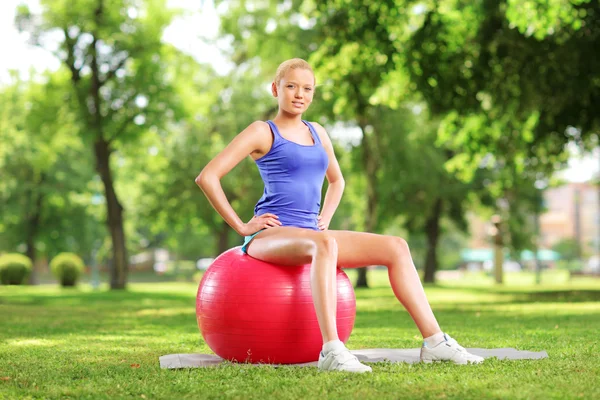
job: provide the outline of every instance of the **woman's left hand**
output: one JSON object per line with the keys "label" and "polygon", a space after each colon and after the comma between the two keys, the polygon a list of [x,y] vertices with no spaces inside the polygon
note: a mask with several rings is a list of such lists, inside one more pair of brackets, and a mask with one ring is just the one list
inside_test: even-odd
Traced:
{"label": "woman's left hand", "polygon": [[320,214],[318,217],[318,228],[323,231],[328,229],[330,222],[330,220],[322,217]]}

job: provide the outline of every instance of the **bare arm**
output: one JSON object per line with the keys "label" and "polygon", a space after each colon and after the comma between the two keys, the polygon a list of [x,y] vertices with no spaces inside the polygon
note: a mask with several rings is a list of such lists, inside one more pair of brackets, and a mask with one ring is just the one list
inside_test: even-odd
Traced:
{"label": "bare arm", "polygon": [[242,221],[234,210],[226,197],[221,185],[220,180],[247,156],[253,154],[264,154],[270,146],[271,137],[268,125],[261,121],[256,121],[239,134],[214,158],[206,165],[195,180],[196,184],[200,187],[213,207],[225,221],[229,225],[239,234],[243,236],[252,234],[261,229],[281,224],[273,214],[264,214],[260,220],[253,219],[247,224]]}
{"label": "bare arm", "polygon": [[320,229],[326,230],[341,200],[343,192],[345,187],[345,183],[339,164],[335,155],[332,143],[325,129],[320,124],[312,122],[328,155],[329,163],[326,173],[326,177],[329,184],[321,210],[318,224]]}

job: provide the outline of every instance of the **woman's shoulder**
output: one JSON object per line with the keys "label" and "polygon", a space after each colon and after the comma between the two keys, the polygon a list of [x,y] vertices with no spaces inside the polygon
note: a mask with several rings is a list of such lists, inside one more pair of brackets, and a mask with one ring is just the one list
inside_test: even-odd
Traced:
{"label": "woman's shoulder", "polygon": [[320,135],[324,134],[326,135],[327,133],[325,129],[322,125],[317,122],[311,121],[305,121],[312,125],[313,127]]}
{"label": "woman's shoulder", "polygon": [[269,124],[265,121],[260,120],[256,120],[249,125],[247,129],[251,129],[251,130],[267,132],[271,129],[270,128]]}
{"label": "woman's shoulder", "polygon": [[316,131],[320,138],[322,143],[329,143],[330,141],[328,134],[326,130],[322,125],[317,122],[310,121],[306,121],[308,122],[313,126],[315,131]]}
{"label": "woman's shoulder", "polygon": [[244,129],[241,133],[244,137],[247,137],[260,140],[261,139],[268,138],[270,135],[270,128],[267,122],[258,120],[253,122]]}
{"label": "woman's shoulder", "polygon": [[239,134],[237,139],[242,141],[252,147],[252,152],[256,152],[258,154],[265,154],[271,146],[272,138],[270,131],[270,127],[268,122],[258,120],[253,122]]}

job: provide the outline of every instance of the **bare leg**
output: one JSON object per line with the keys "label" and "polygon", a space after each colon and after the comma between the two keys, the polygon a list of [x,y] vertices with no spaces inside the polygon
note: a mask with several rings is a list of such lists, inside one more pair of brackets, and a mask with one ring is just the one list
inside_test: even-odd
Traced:
{"label": "bare leg", "polygon": [[335,240],[326,232],[321,232],[298,228],[288,227],[272,227],[258,234],[252,241],[248,247],[248,254],[257,259],[282,265],[299,265],[311,263],[311,289],[316,312],[324,343],[338,339],[336,323],[337,292],[336,283],[336,273],[338,252]]}
{"label": "bare leg", "polygon": [[394,294],[407,310],[415,322],[423,337],[425,338],[440,332],[440,328],[427,299],[412,259],[409,248],[405,240],[397,237],[357,232],[332,230],[327,232],[336,240],[338,247],[338,266],[349,268],[363,267],[370,265],[385,265],[388,269],[389,278]]}

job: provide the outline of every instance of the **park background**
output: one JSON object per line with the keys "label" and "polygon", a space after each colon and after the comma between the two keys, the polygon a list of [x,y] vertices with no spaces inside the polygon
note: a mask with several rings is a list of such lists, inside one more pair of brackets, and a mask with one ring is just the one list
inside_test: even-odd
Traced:
{"label": "park background", "polygon": [[[598,329],[598,275],[600,271],[600,62],[599,57],[600,5],[594,0],[462,1],[349,1],[33,0],[0,3],[0,254],[21,253],[33,261],[26,288],[0,286],[0,305],[7,313],[4,339],[9,345],[1,355],[22,354],[24,331],[35,337],[38,328],[19,319],[19,314],[40,315],[44,306],[67,314],[66,300],[78,327],[86,325],[82,304],[93,298],[99,316],[120,304],[147,310],[134,301],[136,294],[151,300],[147,309],[180,310],[189,301],[208,262],[226,249],[240,244],[240,238],[218,217],[193,180],[208,161],[252,121],[273,118],[278,108],[268,89],[279,62],[296,56],[308,60],[316,71],[316,98],[304,118],[322,123],[332,136],[346,181],[346,192],[330,228],[384,233],[406,237],[435,309],[450,307],[448,324],[461,325],[470,301],[475,316],[501,299],[490,327],[506,316],[521,315],[518,325],[502,324],[502,332],[511,332],[525,324],[534,332],[520,342],[486,340],[494,335],[483,328],[470,334],[474,344],[554,350],[570,362],[588,346],[574,339]],[[248,159],[223,180],[225,192],[242,219],[249,220],[263,187],[255,166]],[[584,392],[569,392],[569,373],[543,389],[535,385],[524,391],[465,385],[451,396],[492,393],[492,397],[588,396],[596,387],[583,382]],[[47,265],[55,256],[65,252],[77,254],[86,266],[77,289],[65,293]],[[390,294],[379,268],[348,273],[356,283],[358,303],[386,302]],[[356,346],[383,347],[379,338],[358,311]],[[31,388],[0,368],[9,392],[34,396],[47,369]],[[201,352],[203,344],[195,327],[181,319],[179,329],[188,335],[187,352]],[[64,389],[46,385],[50,397],[76,393],[93,398],[98,389]],[[166,336],[144,355],[150,364],[175,336]],[[578,363],[581,383],[599,372],[590,361]],[[445,380],[438,389],[413,392],[416,397],[436,396],[451,387]],[[547,327],[533,328],[550,309],[559,310]],[[555,339],[561,319],[571,321],[573,330]],[[32,356],[52,348],[33,344]],[[31,359],[17,357],[16,367]],[[60,334],[72,335],[68,323]],[[126,329],[113,320],[113,330]],[[382,313],[381,320],[398,317]]]}
{"label": "park background", "polygon": [[[34,263],[31,283],[43,278],[49,260],[59,252],[75,252],[90,266],[113,272],[112,287],[124,287],[128,274],[116,270],[188,270],[201,258],[212,258],[240,242],[235,233],[217,217],[192,180],[211,157],[253,120],[273,118],[277,102],[269,94],[269,82],[279,62],[289,57],[303,57],[315,65],[318,81],[317,100],[306,117],[326,126],[334,138],[348,186],[331,228],[391,233],[407,238],[427,281],[433,283],[437,269],[491,269],[494,243],[503,248],[511,270],[545,268],[600,272],[600,233],[597,136],[595,55],[586,48],[595,37],[592,2],[575,6],[565,1],[524,3],[527,19],[521,21],[513,3],[494,11],[450,1],[429,12],[427,2],[370,5],[371,10],[337,4],[185,1],[150,2],[147,9],[128,2],[103,5],[119,15],[89,21],[106,27],[106,37],[97,37],[97,60],[91,56],[93,34],[81,29],[92,3],[77,3],[81,13],[58,1],[49,3],[47,20],[41,20],[42,2],[3,3],[4,55],[2,65],[2,198],[0,251],[25,253]],[[231,202],[244,219],[249,219],[262,188],[256,168],[246,162],[223,182]],[[500,21],[503,13],[509,19],[489,33],[483,28]],[[458,22],[467,17],[471,19],[469,30]],[[568,41],[581,44],[575,53]],[[68,41],[59,27],[67,25]],[[335,34],[334,22],[345,26]]]}

